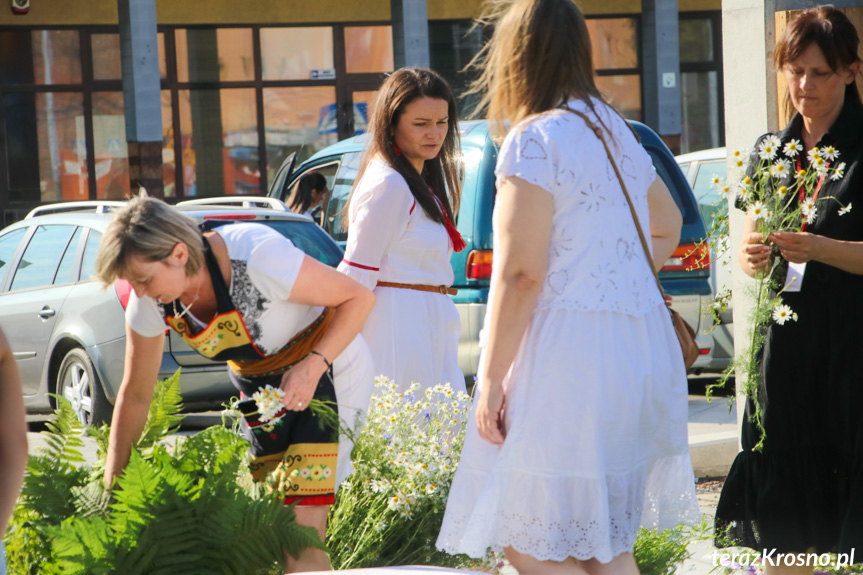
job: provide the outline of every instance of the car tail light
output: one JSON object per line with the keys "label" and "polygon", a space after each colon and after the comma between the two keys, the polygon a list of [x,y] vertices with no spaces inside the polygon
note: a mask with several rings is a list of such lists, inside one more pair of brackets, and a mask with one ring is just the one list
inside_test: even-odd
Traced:
{"label": "car tail light", "polygon": [[241,213],[239,214],[217,214],[205,215],[202,219],[209,220],[252,220],[256,218],[256,215],[250,214]]}
{"label": "car tail light", "polygon": [[465,274],[467,279],[473,280],[490,279],[492,270],[492,250],[473,250],[468,255]]}
{"label": "car tail light", "polygon": [[699,348],[699,355],[706,355],[710,353],[710,349],[708,348]]}
{"label": "car tail light", "polygon": [[131,285],[127,280],[117,279],[114,284],[115,291],[124,311],[127,307],[130,295],[132,290]]}
{"label": "car tail light", "polygon": [[697,244],[689,243],[679,245],[678,247],[662,268],[661,271],[668,272],[688,271],[700,269],[710,269],[710,256],[708,244]]}

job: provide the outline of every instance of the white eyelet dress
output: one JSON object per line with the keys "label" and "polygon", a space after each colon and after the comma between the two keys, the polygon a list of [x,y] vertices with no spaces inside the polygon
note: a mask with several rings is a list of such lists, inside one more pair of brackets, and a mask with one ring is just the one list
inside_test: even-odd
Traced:
{"label": "white eyelet dress", "polygon": [[375,374],[389,377],[403,392],[415,381],[424,389],[441,383],[450,383],[454,390],[465,390],[464,376],[458,365],[459,315],[452,300],[446,294],[377,286],[378,281],[417,285],[452,286],[454,277],[450,262],[452,247],[445,227],[429,218],[414,198],[404,178],[384,161],[372,159],[355,191],[349,210],[348,237],[344,259],[337,269],[374,291],[377,302],[361,332],[372,353]]}
{"label": "white eyelet dress", "polygon": [[[631,549],[640,526],[665,528],[700,522],[687,438],[687,381],[678,341],[642,249],[628,206],[601,143],[577,115],[560,110],[533,117],[515,127],[502,144],[497,165],[498,190],[507,177],[518,177],[542,188],[553,196],[554,213],[546,278],[519,350],[504,385],[506,394],[506,438],[502,446],[493,446],[479,437],[473,413],[469,419],[467,436],[437,544],[444,551],[479,557],[507,546],[541,560],[596,559],[604,563]],[[599,101],[594,101],[605,125],[612,129],[618,150],[617,159],[644,228],[648,229],[647,189],[656,176],[650,158],[618,116]],[[600,122],[584,102],[572,102],[571,106]],[[481,346],[486,339],[491,314],[487,315]],[[494,244],[497,250],[500,239],[495,225]],[[497,286],[492,280],[490,302]]]}

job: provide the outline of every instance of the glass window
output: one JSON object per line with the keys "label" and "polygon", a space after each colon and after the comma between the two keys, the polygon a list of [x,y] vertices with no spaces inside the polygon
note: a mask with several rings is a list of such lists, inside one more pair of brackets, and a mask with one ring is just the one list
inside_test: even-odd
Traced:
{"label": "glass window", "polygon": [[67,246],[60,263],[54,279],[53,284],[58,285],[74,282],[77,278],[73,276],[76,261],[78,242],[81,235],[81,228],[77,226],[71,240]]}
{"label": "glass window", "polygon": [[2,285],[3,280],[8,269],[9,265],[17,250],[20,242],[24,235],[26,228],[21,228],[0,236],[0,285]]}
{"label": "glass window", "polygon": [[682,131],[681,138],[681,153],[719,147],[723,126],[720,126],[720,94],[718,85],[719,79],[717,71],[708,72],[681,72]]}
{"label": "glass window", "polygon": [[359,135],[365,133],[368,129],[368,123],[374,108],[378,91],[356,91],[352,92],[354,120],[354,135]]}
{"label": "glass window", "polygon": [[6,123],[6,152],[12,198],[31,202],[37,198],[45,202],[89,199],[86,160],[86,142],[83,117],[83,96],[79,93],[50,93],[6,94],[3,100]]}
{"label": "glass window", "polygon": [[96,230],[90,229],[84,250],[80,276],[80,280],[85,281],[91,281],[96,279],[95,261],[100,245],[102,234]]}
{"label": "glass window", "polygon": [[595,69],[638,68],[638,45],[637,22],[635,18],[594,18],[586,20],[592,47],[594,65]]}
{"label": "glass window", "polygon": [[79,33],[75,30],[34,30],[30,31],[0,31],[0,73],[4,85],[29,85],[80,84],[82,80],[81,71]]}
{"label": "glass window", "polygon": [[679,45],[681,62],[698,62],[713,61],[714,57],[713,40],[713,21],[708,18],[691,19],[687,18],[679,20]]}
{"label": "glass window", "polygon": [[349,26],[344,28],[346,57],[346,72],[351,73],[378,73],[393,72],[394,65],[392,27],[388,25],[384,26]]}
{"label": "glass window", "polygon": [[165,197],[176,197],[176,163],[172,107],[171,91],[167,90],[161,90],[161,97],[163,134],[163,145],[162,149],[164,192]]}
{"label": "glass window", "polygon": [[727,203],[720,202],[721,194],[712,184],[712,179],[714,175],[724,180],[727,175],[727,168],[725,158],[718,160],[700,162],[692,189],[702,215],[703,220],[709,231],[716,214],[727,212]]}
{"label": "glass window", "polygon": [[97,199],[120,199],[130,196],[130,187],[128,153],[126,142],[123,92],[95,92],[93,96],[93,127]]}
{"label": "glass window", "polygon": [[254,88],[243,89],[201,90],[180,90],[179,97],[185,196],[214,196],[226,194],[260,194],[260,174],[258,170],[258,132]]}
{"label": "glass window", "polygon": [[53,280],[62,256],[75,229],[73,225],[44,225],[37,228],[28,245],[19,263],[10,290],[26,289],[49,285]]}
{"label": "glass window", "polygon": [[334,69],[333,29],[329,27],[294,27],[290,28],[261,28],[260,35],[263,80],[310,80],[312,69]]}
{"label": "glass window", "polygon": [[628,119],[632,120],[641,121],[642,116],[640,76],[636,75],[617,75],[613,76],[598,76],[595,81],[599,90],[616,109]]}
{"label": "glass window", "polygon": [[449,79],[457,78],[483,46],[482,29],[474,26],[472,21],[449,22],[445,21],[429,21],[430,67]]}
{"label": "glass window", "polygon": [[354,152],[343,155],[334,181],[332,185],[324,225],[324,229],[337,241],[347,241],[347,230],[343,228],[342,215],[358,172],[362,152]]}
{"label": "glass window", "polygon": [[[95,80],[117,80],[122,79],[120,38],[119,34],[91,34],[91,45],[93,65],[93,76]],[[165,79],[167,75],[163,33],[158,33],[158,51],[160,74],[160,78]]]}
{"label": "glass window", "polygon": [[248,28],[224,28],[220,29],[179,29],[175,30],[178,81],[185,82],[250,81],[254,80],[254,66],[252,30]]}
{"label": "glass window", "polygon": [[306,87],[264,88],[263,93],[265,133],[267,149],[267,163],[268,181],[271,180],[287,155],[293,152],[297,152],[297,162],[303,161],[319,150],[337,141],[338,137],[337,130],[336,101],[335,86],[311,86]]}

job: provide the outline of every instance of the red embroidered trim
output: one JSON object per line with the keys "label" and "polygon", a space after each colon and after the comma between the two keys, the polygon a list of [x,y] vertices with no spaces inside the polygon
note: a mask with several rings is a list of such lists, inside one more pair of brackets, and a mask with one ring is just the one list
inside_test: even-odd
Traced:
{"label": "red embroidered trim", "polygon": [[341,260],[348,265],[362,269],[373,271],[380,271],[380,268],[372,267],[359,264],[352,262],[346,259]]}
{"label": "red embroidered trim", "polygon": [[412,206],[409,212],[409,214],[410,216],[413,212],[416,206],[416,200],[414,199]]}
{"label": "red embroidered trim", "polygon": [[288,506],[295,502],[298,502],[297,506],[312,506],[333,505],[335,499],[334,495],[326,495],[322,496],[294,497],[284,497],[284,506]]}

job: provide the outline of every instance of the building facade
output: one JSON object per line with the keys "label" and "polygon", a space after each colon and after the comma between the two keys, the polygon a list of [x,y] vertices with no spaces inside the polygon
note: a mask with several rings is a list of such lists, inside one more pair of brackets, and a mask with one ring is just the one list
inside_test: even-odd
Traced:
{"label": "building facade", "polygon": [[[239,5],[227,0],[192,1],[156,0],[161,81],[162,151],[165,197],[176,198],[263,193],[285,156],[295,151],[301,160],[336,140],[364,131],[379,82],[393,69],[393,43],[389,0],[318,0],[314,2],[267,0]],[[0,11],[0,199],[4,226],[41,203],[127,197],[130,193],[128,152],[125,132],[117,0],[93,0],[71,3],[54,0],[32,0],[29,13],[15,16],[10,9]],[[679,0],[681,131],[679,143],[682,152],[724,145],[720,0]],[[577,0],[589,22],[599,87],[628,118],[643,119],[641,0]],[[482,13],[482,0],[427,0],[431,66],[449,79],[458,95],[464,94],[473,74],[463,70],[487,39],[472,21]],[[462,112],[471,110],[471,97],[461,98]]]}

